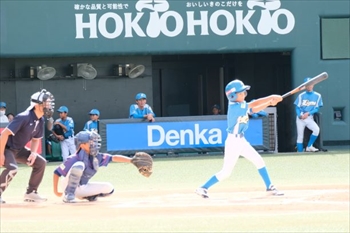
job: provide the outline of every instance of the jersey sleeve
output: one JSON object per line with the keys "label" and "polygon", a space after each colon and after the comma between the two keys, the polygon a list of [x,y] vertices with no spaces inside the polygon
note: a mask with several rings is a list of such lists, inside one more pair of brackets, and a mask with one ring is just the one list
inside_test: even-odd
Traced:
{"label": "jersey sleeve", "polygon": [[23,125],[27,124],[29,118],[24,115],[19,114],[14,118],[12,122],[10,122],[6,128],[8,128],[12,133],[14,135],[21,129]]}
{"label": "jersey sleeve", "polygon": [[146,110],[147,108],[147,114],[152,114],[154,118],[155,116],[156,118],[156,116],[152,109],[148,104]]}
{"label": "jersey sleeve", "polygon": [[54,173],[58,175],[59,176],[66,176],[73,165],[75,163],[79,160],[77,156],[78,155],[74,155],[74,156],[69,157],[69,159],[68,159],[60,165],[54,170]]}
{"label": "jersey sleeve", "polygon": [[110,154],[104,153],[99,153],[97,156],[97,157],[99,161],[99,165],[100,167],[104,166],[107,167],[108,165],[112,160],[112,156]]}

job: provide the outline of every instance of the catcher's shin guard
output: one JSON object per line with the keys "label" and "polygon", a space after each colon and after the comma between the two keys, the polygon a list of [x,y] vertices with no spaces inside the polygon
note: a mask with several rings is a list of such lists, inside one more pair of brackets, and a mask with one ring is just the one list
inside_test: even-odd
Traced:
{"label": "catcher's shin guard", "polygon": [[70,174],[68,178],[68,182],[67,186],[65,190],[65,194],[74,194],[76,189],[78,186],[80,182],[81,177],[83,173],[84,167],[83,165],[73,165],[73,167],[71,169]]}

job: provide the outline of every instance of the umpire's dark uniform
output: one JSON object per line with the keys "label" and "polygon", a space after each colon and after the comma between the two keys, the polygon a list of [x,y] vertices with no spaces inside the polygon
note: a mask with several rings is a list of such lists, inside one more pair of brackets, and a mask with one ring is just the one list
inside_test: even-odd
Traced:
{"label": "umpire's dark uniform", "polygon": [[[17,163],[27,164],[27,160],[31,153],[31,151],[26,149],[25,146],[31,139],[36,139],[40,140],[43,136],[44,127],[44,116],[38,119],[33,109],[22,112],[17,115],[11,123],[4,129],[3,134],[7,129],[11,133],[8,138],[4,151],[5,160],[4,163],[5,170],[1,173],[0,180],[0,198],[3,193],[8,186],[10,182],[14,177],[17,173],[18,168]],[[32,167],[33,169],[29,181],[26,194],[31,194],[34,190],[35,194],[43,178],[46,164],[46,160],[42,157],[38,155]]]}

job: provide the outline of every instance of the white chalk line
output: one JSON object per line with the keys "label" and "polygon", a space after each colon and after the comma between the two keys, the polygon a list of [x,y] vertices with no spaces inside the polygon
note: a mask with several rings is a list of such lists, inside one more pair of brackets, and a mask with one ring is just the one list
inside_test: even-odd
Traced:
{"label": "white chalk line", "polygon": [[264,195],[260,192],[243,192],[221,193],[213,193],[210,198],[206,199],[202,198],[194,193],[178,193],[160,196],[144,197],[142,199],[124,200],[120,203],[109,206],[112,208],[181,208],[186,207],[219,206],[223,206],[227,207],[232,206],[254,206],[277,205],[282,205],[301,204],[303,203],[319,205],[321,204],[326,205],[334,205],[341,206],[345,205],[349,206],[349,201],[315,200],[309,200],[309,198],[316,197],[323,195],[338,193],[349,193],[349,190],[333,189],[335,190],[299,190],[289,191],[283,196]]}

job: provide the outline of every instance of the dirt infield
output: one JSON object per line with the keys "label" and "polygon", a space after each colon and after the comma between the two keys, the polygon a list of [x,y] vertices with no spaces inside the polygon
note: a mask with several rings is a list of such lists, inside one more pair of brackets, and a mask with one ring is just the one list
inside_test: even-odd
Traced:
{"label": "dirt infield", "polygon": [[[178,189],[163,191],[156,190],[145,192],[139,191],[127,192],[127,191],[116,193],[110,197],[106,198],[101,198],[96,202],[78,201],[80,202],[70,204],[64,203],[57,197],[51,197],[49,201],[45,203],[23,203],[18,200],[10,200],[5,204],[1,206],[1,221],[15,222],[20,219],[26,219],[26,221],[34,221],[42,219],[54,212],[58,219],[74,219],[77,215],[82,216],[86,213],[92,213],[100,219],[115,214],[117,210],[122,213],[124,217],[142,215],[146,212],[149,216],[176,215],[201,216],[209,213],[217,215],[260,215],[263,211],[265,215],[285,215],[306,212],[314,213],[316,212],[323,213],[345,211],[349,211],[349,186],[314,186],[310,188],[302,187],[289,187],[285,192],[285,196],[272,196],[261,190],[234,190],[214,189],[210,194],[210,199],[204,199],[193,193],[193,190],[182,190]],[[32,213],[35,208],[35,214]]]}

